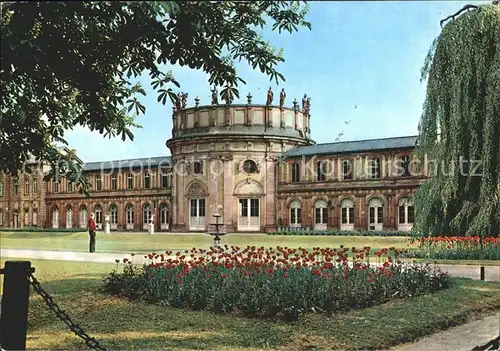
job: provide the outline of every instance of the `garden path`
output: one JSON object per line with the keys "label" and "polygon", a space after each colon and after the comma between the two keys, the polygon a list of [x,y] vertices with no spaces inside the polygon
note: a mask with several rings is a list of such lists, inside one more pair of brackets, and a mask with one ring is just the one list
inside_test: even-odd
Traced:
{"label": "garden path", "polygon": [[[110,263],[115,263],[116,259],[122,260],[125,257],[132,259],[132,264],[142,264],[145,260],[143,255],[139,254],[132,257],[129,253],[101,253],[99,252],[93,253],[62,251],[35,250],[31,249],[0,249],[0,257],[5,258],[24,258],[54,260],[79,261],[89,262]],[[480,268],[476,265],[459,265],[437,264],[443,271],[447,271],[451,275],[457,277],[462,277],[480,280]],[[485,266],[485,281],[495,281],[500,282],[500,266]]]}
{"label": "garden path", "polygon": [[391,349],[391,351],[462,351],[469,351],[478,346],[483,346],[500,335],[500,313],[486,318],[455,327],[449,329],[420,339],[414,342],[397,346]]}

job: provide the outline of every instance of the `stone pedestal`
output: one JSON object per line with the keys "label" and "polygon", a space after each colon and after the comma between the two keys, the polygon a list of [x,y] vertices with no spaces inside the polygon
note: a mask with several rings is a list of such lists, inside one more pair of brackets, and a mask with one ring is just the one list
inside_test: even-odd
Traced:
{"label": "stone pedestal", "polygon": [[110,232],[110,217],[109,215],[105,215],[104,234],[109,234]]}
{"label": "stone pedestal", "polygon": [[154,229],[154,223],[155,219],[154,218],[154,214],[151,218],[150,223],[148,225],[148,234],[154,234],[155,230]]}

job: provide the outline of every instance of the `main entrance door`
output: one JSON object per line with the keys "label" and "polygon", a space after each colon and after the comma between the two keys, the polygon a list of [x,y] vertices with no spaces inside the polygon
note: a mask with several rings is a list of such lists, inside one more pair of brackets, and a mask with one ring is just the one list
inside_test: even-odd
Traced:
{"label": "main entrance door", "polygon": [[238,231],[260,231],[260,202],[258,198],[246,198],[244,199],[239,199],[238,229]]}
{"label": "main entrance door", "polygon": [[191,231],[202,231],[206,229],[205,222],[205,199],[190,199],[190,206],[189,229]]}

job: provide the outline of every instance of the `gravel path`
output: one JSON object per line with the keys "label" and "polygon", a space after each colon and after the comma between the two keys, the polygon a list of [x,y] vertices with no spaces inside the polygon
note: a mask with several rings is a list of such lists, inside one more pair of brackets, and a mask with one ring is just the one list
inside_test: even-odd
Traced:
{"label": "gravel path", "polygon": [[397,346],[391,349],[393,351],[464,351],[469,351],[478,346],[484,346],[490,341],[500,336],[500,313],[489,317],[462,325],[422,338],[415,342]]}
{"label": "gravel path", "polygon": [[[141,264],[145,261],[143,254],[138,254],[132,257],[129,253],[102,253],[98,252],[94,253],[58,251],[38,250],[16,249],[0,249],[0,257],[5,258],[23,258],[72,261],[97,262],[102,263],[115,263],[116,258],[120,260],[126,257],[133,260],[133,264]],[[471,265],[457,265],[437,264],[441,269],[456,277],[463,277],[475,279],[480,279],[480,270],[479,266]],[[485,266],[485,281],[495,281],[500,282],[500,266]]]}

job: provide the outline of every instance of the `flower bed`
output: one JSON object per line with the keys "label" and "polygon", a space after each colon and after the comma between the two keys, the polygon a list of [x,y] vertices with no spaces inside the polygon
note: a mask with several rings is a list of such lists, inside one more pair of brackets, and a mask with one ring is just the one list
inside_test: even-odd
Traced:
{"label": "flower bed", "polygon": [[135,267],[127,258],[123,259],[124,264],[123,272],[113,271],[105,280],[106,289],[109,293],[152,302],[163,303],[169,306],[221,312],[238,312],[251,316],[279,317],[285,320],[296,320],[304,311],[336,312],[349,309],[367,307],[394,299],[429,293],[447,287],[449,283],[449,275],[432,266],[400,263],[397,259],[399,252],[396,248],[383,249],[375,253],[378,262],[368,262],[367,256],[371,247],[347,249],[315,248],[311,251],[281,247],[270,249],[247,247],[243,249],[228,246],[224,249],[190,250],[182,254],[177,252],[175,258],[168,258],[173,253],[168,251],[164,254],[155,253],[145,256],[149,263]]}
{"label": "flower bed", "polygon": [[482,245],[479,236],[472,237],[426,237],[420,241],[420,247],[415,250],[411,250],[405,253],[405,257],[412,258],[447,259],[450,260],[500,260],[500,237],[487,237],[482,239]]}

